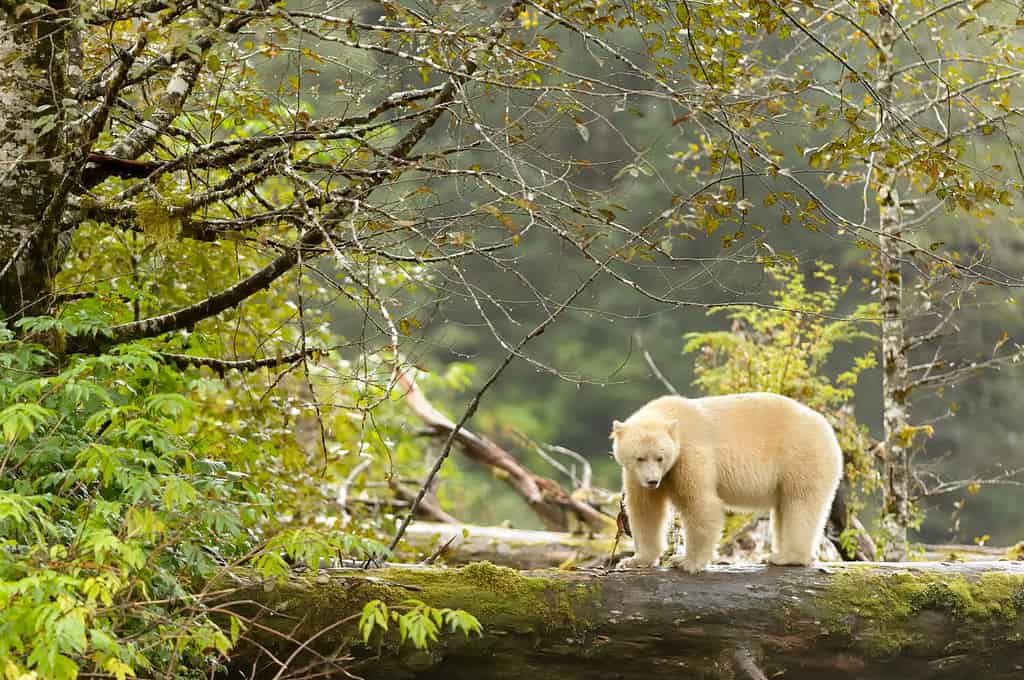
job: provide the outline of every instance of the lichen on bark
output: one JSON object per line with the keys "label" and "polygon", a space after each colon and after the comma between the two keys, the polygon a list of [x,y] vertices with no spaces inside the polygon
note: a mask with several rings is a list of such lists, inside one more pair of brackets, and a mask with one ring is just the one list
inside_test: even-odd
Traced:
{"label": "lichen on bark", "polygon": [[0,308],[5,316],[45,313],[51,300],[54,279],[59,265],[57,261],[57,221],[48,222],[42,220],[64,169],[61,130],[66,87],[67,35],[73,22],[67,20],[76,10],[76,3],[54,1],[49,5],[26,5],[10,12],[0,10],[0,110]]}

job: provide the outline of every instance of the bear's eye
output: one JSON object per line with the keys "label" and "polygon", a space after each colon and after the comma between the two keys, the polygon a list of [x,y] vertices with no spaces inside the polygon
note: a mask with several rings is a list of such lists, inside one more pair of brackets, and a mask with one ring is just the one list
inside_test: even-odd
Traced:
{"label": "bear's eye", "polygon": [[642,457],[637,459],[637,462],[643,463],[647,461],[648,460],[644,457]]}
{"label": "bear's eye", "polygon": [[663,462],[663,457],[658,457],[654,460],[659,463]]}

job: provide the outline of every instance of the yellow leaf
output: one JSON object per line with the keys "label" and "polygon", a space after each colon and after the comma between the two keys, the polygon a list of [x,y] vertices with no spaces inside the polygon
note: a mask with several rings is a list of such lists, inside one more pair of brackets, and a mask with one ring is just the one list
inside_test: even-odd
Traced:
{"label": "yellow leaf", "polygon": [[528,9],[522,9],[519,14],[518,17],[521,24],[522,28],[528,30],[539,26],[539,18],[536,12]]}
{"label": "yellow leaf", "polygon": [[4,676],[5,680],[38,680],[39,676],[33,671],[27,671],[16,665],[11,661],[7,659],[4,670]]}
{"label": "yellow leaf", "polygon": [[119,680],[124,680],[128,676],[132,677],[136,676],[134,669],[115,658],[108,658],[103,665],[104,669],[109,673],[115,676]]}

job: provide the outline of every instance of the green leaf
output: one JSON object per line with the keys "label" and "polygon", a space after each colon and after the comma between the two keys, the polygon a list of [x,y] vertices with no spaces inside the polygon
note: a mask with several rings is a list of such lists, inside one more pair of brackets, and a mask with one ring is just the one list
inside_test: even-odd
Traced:
{"label": "green leaf", "polygon": [[37,428],[53,416],[54,412],[37,404],[26,403],[12,405],[0,411],[0,424],[5,440],[9,443],[15,443],[26,439],[34,434]]}
{"label": "green leaf", "polygon": [[380,600],[371,600],[364,605],[358,625],[358,628],[363,639],[364,643],[368,643],[369,639],[374,631],[378,626],[384,633],[388,627],[388,609],[386,604]]}
{"label": "green leaf", "polygon": [[60,648],[68,652],[81,653],[86,650],[86,623],[82,610],[73,610],[61,618],[54,627],[54,633]]}
{"label": "green leaf", "polygon": [[174,393],[160,393],[152,396],[146,400],[146,408],[151,414],[176,419],[188,410],[191,406],[191,401],[183,395]]}

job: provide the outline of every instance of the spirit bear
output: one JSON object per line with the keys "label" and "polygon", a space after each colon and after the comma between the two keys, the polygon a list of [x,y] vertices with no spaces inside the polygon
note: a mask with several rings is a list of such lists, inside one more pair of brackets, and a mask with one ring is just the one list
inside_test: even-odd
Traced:
{"label": "spirit bear", "polygon": [[685,555],[672,556],[669,563],[692,573],[701,572],[712,559],[722,532],[726,510],[771,510],[773,543],[769,563],[780,565],[808,565],[815,559],[817,546],[842,472],[842,454],[832,428],[823,416],[790,398],[768,393],[746,393],[693,399],[674,396],[661,397],[646,404],[623,422],[613,422],[613,455],[623,469],[623,494],[636,548],[635,555],[620,562],[620,568],[653,566],[665,550],[670,502],[680,512],[685,538]]}

